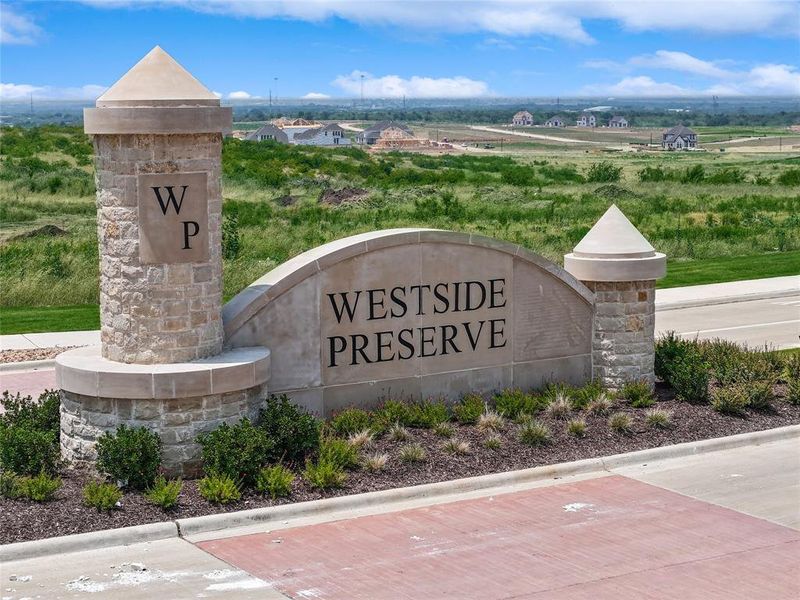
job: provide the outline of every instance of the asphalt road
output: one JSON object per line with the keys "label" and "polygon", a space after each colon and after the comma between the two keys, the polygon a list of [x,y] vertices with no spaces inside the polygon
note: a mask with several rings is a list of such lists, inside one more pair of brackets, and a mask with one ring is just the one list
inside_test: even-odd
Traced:
{"label": "asphalt road", "polygon": [[767,345],[776,349],[796,348],[800,346],[800,293],[796,296],[672,310],[656,311],[656,334],[672,330],[687,338],[713,339],[720,338],[740,343],[745,343],[752,347]]}

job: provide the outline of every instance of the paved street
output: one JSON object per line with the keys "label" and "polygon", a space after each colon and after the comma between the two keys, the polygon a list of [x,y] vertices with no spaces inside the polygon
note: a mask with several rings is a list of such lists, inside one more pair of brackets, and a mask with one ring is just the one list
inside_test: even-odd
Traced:
{"label": "paved street", "polygon": [[683,337],[707,339],[720,338],[739,343],[745,343],[753,347],[766,345],[778,349],[800,347],[800,294],[794,296],[670,310],[656,310],[656,333],[672,330],[680,333]]}
{"label": "paved street", "polygon": [[460,598],[699,599],[795,600],[800,592],[800,447],[795,439],[646,464],[587,476],[540,482],[523,489],[471,493],[462,500],[380,514],[379,505],[367,508],[374,513],[350,519],[306,525],[289,521],[267,533],[261,527],[199,535],[195,543],[176,539],[18,562],[2,566],[3,598],[213,598],[367,598],[371,600],[443,597]]}

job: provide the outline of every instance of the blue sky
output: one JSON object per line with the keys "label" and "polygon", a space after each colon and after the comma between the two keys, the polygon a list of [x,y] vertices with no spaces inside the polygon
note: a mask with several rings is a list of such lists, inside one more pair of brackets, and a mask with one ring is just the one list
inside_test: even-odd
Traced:
{"label": "blue sky", "polygon": [[206,85],[225,98],[265,97],[271,92],[281,97],[358,97],[363,73],[365,97],[578,96],[800,95],[800,2],[781,0],[621,0],[393,1],[296,0],[290,3],[264,0],[140,0],[0,1],[0,93],[5,100],[27,97],[93,99],[158,43]]}

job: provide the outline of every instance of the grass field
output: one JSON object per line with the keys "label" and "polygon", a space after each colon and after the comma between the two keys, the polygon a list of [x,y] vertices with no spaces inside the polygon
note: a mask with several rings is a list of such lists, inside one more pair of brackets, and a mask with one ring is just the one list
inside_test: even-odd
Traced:
{"label": "grass field", "polygon": [[[489,151],[428,155],[401,153],[370,154],[358,149],[317,149],[226,140],[223,155],[223,215],[239,236],[239,250],[224,261],[224,293],[227,298],[290,257],[325,242],[361,232],[392,227],[421,226],[473,232],[519,243],[558,264],[613,202],[617,204],[657,249],[669,255],[670,272],[660,285],[667,287],[800,273],[800,155],[796,153],[608,153],[602,147],[570,148],[533,141]],[[95,328],[98,297],[98,260],[91,148],[77,129],[49,128],[28,136],[4,130],[0,173],[0,332]],[[361,187],[364,192],[357,201],[333,207],[318,202],[322,190]],[[64,231],[65,235],[30,234],[52,224]],[[449,133],[474,131],[450,125]]]}

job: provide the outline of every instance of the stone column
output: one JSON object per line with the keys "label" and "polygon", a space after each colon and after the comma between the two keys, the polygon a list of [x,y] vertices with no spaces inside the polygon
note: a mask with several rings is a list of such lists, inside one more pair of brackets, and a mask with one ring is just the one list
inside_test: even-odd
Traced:
{"label": "stone column", "polygon": [[564,268],[595,293],[595,316],[592,349],[593,377],[612,389],[620,388],[626,381],[646,381],[651,387],[655,384],[654,364],[655,281],[666,274],[666,256],[657,252],[616,206],[612,205],[595,225],[564,260]]}
{"label": "stone column", "polygon": [[100,287],[102,356],[110,360],[138,364],[174,363],[216,355],[223,349],[223,331],[221,319],[222,289],[220,169],[222,132],[231,128],[231,109],[220,107],[218,98],[157,46],[97,100],[95,109],[85,109],[85,131],[93,136],[97,177],[98,232],[101,261]]}

